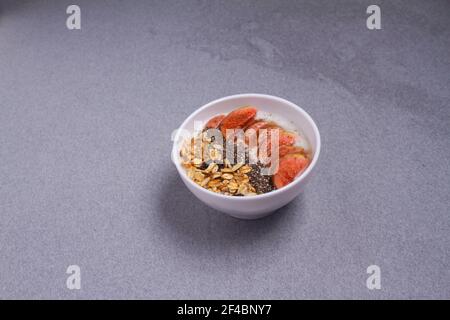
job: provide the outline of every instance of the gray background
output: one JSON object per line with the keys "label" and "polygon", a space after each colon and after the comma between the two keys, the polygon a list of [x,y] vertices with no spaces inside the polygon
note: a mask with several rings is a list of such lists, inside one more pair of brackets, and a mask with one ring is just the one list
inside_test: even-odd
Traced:
{"label": "gray background", "polygon": [[[377,1],[382,10],[382,31],[371,31],[366,28],[366,9],[373,1],[109,1],[75,1],[82,10],[82,31],[68,31],[65,25],[67,7],[73,1],[0,1],[0,298],[450,298],[450,175],[450,1]],[[216,97],[245,92],[269,93],[286,98],[305,108],[318,123],[324,144],[316,175],[303,195],[270,217],[256,221],[240,221],[205,207],[184,187],[170,161],[170,133],[195,109]],[[377,264],[382,270],[382,290],[369,291],[365,286],[367,266]],[[81,266],[82,290],[66,290],[66,267],[72,263]]]}

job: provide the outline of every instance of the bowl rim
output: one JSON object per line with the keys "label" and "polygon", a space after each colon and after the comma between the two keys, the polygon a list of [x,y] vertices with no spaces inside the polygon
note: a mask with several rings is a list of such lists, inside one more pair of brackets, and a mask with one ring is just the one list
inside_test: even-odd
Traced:
{"label": "bowl rim", "polygon": [[282,188],[271,191],[267,193],[245,197],[246,196],[241,197],[231,196],[213,192],[198,185],[188,177],[186,171],[182,167],[180,161],[176,161],[179,152],[177,142],[179,140],[180,130],[178,130],[173,139],[173,143],[171,155],[171,159],[177,169],[178,173],[182,176],[184,181],[188,181],[188,183],[201,192],[204,192],[213,197],[216,197],[220,199],[226,199],[231,201],[242,202],[266,198],[272,197],[276,196],[293,188],[307,177],[315,166],[319,157],[321,149],[321,139],[318,127],[310,115],[303,109],[297,105],[283,98],[267,94],[253,93],[244,93],[240,94],[230,95],[209,102],[197,109],[186,118],[179,127],[178,129],[184,128],[188,122],[194,118],[202,111],[213,105],[227,100],[241,98],[264,98],[274,100],[286,104],[300,112],[312,126],[316,142],[316,149],[312,160],[308,168],[304,171],[290,183]]}

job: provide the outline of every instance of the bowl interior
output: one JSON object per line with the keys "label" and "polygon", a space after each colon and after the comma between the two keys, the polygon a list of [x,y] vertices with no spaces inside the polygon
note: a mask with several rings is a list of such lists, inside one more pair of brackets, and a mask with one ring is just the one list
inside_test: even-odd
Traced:
{"label": "bowl interior", "polygon": [[299,176],[305,176],[312,168],[317,160],[320,149],[320,137],[317,127],[311,117],[302,109],[289,101],[273,96],[257,94],[243,94],[222,98],[211,102],[200,108],[190,115],[183,123],[175,135],[174,140],[174,146],[172,152],[172,159],[177,167],[178,171],[186,174],[180,163],[180,158],[179,151],[182,143],[186,138],[191,137],[194,132],[194,121],[202,121],[205,123],[211,118],[219,114],[225,114],[239,107],[249,105],[254,106],[263,112],[272,113],[285,119],[291,122],[308,142],[311,149],[312,161],[308,169]]}

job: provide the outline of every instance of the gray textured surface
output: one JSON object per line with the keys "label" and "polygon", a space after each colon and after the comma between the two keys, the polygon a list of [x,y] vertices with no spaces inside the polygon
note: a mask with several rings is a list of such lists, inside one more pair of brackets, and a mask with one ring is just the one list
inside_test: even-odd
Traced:
{"label": "gray textured surface", "polygon": [[[366,9],[372,1],[199,1],[159,2],[75,1],[82,9],[82,31],[68,31],[65,26],[67,1],[0,2],[0,298],[442,298],[450,298],[450,1],[380,1],[383,31],[370,31],[365,27]],[[304,107],[316,119],[323,138],[323,150],[315,178],[301,197],[272,216],[255,222],[239,221],[209,209],[194,198],[181,183],[169,159],[170,134],[193,110],[214,98],[242,92],[259,92],[282,96]],[[82,290],[73,292],[65,288],[66,269],[71,263],[82,266]],[[365,287],[366,267],[378,263],[382,272],[382,290],[370,291]]]}

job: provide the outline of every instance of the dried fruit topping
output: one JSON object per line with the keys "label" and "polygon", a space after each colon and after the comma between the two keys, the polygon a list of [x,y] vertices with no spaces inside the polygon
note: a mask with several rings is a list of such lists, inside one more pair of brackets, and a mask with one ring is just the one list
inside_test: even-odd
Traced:
{"label": "dried fruit topping", "polygon": [[[272,131],[274,129],[278,129],[279,142],[278,146],[280,154],[281,152],[281,147],[286,146],[293,146],[296,140],[296,134],[291,132],[286,131],[280,128],[264,128],[268,131],[265,134],[261,133],[263,135],[259,138],[261,142],[266,143],[267,149],[267,155],[270,156],[272,151],[272,137],[271,139]],[[279,155],[280,158],[284,155]]]}
{"label": "dried fruit topping", "polygon": [[225,115],[219,115],[212,118],[206,123],[205,128],[206,129],[216,129],[224,118],[225,118]]}
{"label": "dried fruit topping", "polygon": [[306,154],[305,150],[301,147],[289,145],[281,145],[279,148],[279,157],[281,158],[288,154],[297,153],[299,153]]}
{"label": "dried fruit topping", "polygon": [[257,113],[257,109],[248,105],[247,107],[243,107],[235,110],[231,112],[224,118],[222,120],[219,127],[222,132],[223,136],[226,137],[226,129],[240,129],[245,127],[249,123],[253,120]]}
{"label": "dried fruit topping", "polygon": [[279,163],[279,168],[277,173],[273,177],[273,182],[276,188],[279,189],[285,186],[294,180],[296,176],[306,168],[309,164],[309,160],[301,153],[295,153],[293,154],[288,154],[281,159]]}
{"label": "dried fruit topping", "polygon": [[246,131],[251,129],[256,131],[254,132],[258,133],[259,128],[260,129],[262,129],[267,127],[269,123],[265,121],[261,120],[258,120],[253,122],[248,126],[246,127]]}
{"label": "dried fruit topping", "polygon": [[283,130],[280,130],[279,137],[279,142],[280,146],[285,145],[292,145],[295,143],[296,139],[296,134],[294,133]]}

